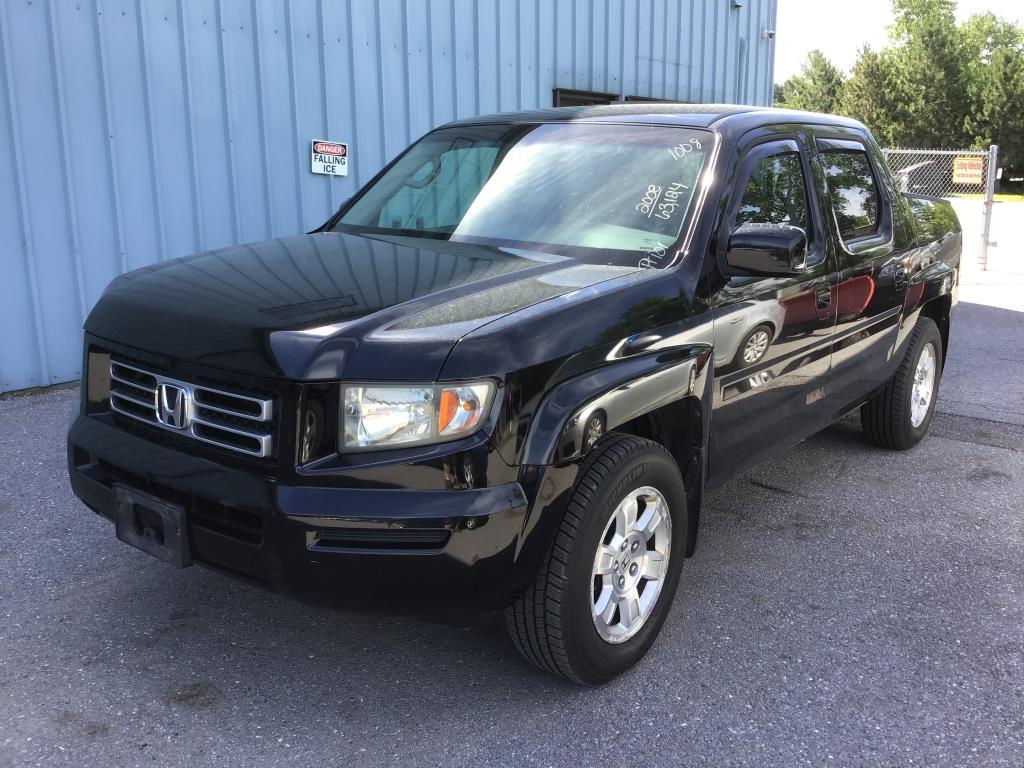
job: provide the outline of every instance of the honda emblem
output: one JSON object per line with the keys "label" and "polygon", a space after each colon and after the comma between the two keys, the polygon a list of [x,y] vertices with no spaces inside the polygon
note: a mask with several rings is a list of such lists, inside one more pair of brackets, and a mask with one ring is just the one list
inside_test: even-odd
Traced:
{"label": "honda emblem", "polygon": [[191,395],[187,389],[179,385],[163,382],[158,385],[157,419],[160,423],[168,427],[179,430],[184,430],[188,428],[191,420]]}

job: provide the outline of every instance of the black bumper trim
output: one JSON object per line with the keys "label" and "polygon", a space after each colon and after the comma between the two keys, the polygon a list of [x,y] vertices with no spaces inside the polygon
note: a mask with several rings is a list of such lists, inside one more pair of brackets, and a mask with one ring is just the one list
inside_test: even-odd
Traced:
{"label": "black bumper trim", "polygon": [[[342,583],[349,594],[355,581],[362,584],[367,599],[423,601],[424,596],[481,607],[499,604],[517,591],[533,576],[518,557],[530,504],[521,485],[512,483],[477,489],[443,491],[278,485],[272,478],[257,476],[151,442],[84,415],[73,422],[68,439],[69,473],[73,490],[86,505],[105,517],[112,517],[112,484],[122,482],[187,508],[189,542],[195,561],[261,583],[279,591],[314,600],[337,597]],[[210,509],[225,509],[221,529],[209,522]]]}

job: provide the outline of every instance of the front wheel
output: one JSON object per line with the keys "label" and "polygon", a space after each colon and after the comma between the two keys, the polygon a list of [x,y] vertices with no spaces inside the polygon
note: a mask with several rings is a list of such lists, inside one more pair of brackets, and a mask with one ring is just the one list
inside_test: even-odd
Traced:
{"label": "front wheel", "polygon": [[676,462],[662,446],[645,439],[612,433],[596,445],[581,468],[556,540],[534,583],[506,612],[506,623],[514,644],[523,656],[540,668],[582,684],[598,684],[611,679],[633,666],[651,647],[671,607],[684,557],[687,515],[684,486]]}
{"label": "front wheel", "polygon": [[753,328],[746,334],[738,348],[734,361],[737,369],[748,367],[762,361],[773,339],[774,332],[770,325],[763,323]]}
{"label": "front wheel", "polygon": [[895,374],[881,392],[861,407],[861,419],[863,430],[870,440],[878,446],[896,450],[906,450],[917,444],[926,434],[934,413],[942,367],[942,341],[936,324],[929,318],[920,318],[911,333],[906,354]]}

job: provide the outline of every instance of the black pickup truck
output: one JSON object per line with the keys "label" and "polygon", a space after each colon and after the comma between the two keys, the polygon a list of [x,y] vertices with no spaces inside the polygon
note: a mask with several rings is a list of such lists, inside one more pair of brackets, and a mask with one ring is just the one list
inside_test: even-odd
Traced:
{"label": "black pickup truck", "polygon": [[923,437],[932,418],[958,285],[962,232],[947,202],[901,194],[876,143],[861,123],[826,115],[738,106],[645,104],[548,110],[467,119],[436,128],[403,153],[312,233],[198,254],[131,272],[113,281],[86,321],[81,409],[70,428],[67,449],[71,486],[88,507],[115,522],[117,537],[179,567],[196,562],[305,599],[332,599],[359,606],[419,606],[442,601],[479,610],[503,607],[514,644],[530,662],[580,683],[600,683],[628,669],[651,647],[670,608],[685,558],[695,551],[704,492],[859,408],[867,439],[889,449],[908,449]]}

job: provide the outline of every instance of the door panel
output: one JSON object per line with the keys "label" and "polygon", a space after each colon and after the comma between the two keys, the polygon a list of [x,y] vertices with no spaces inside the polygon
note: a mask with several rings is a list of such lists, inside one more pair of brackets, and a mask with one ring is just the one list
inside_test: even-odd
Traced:
{"label": "door panel", "polygon": [[832,355],[832,369],[828,401],[832,420],[884,385],[899,362],[895,357],[897,335],[907,290],[905,257],[911,234],[900,208],[894,212],[893,195],[882,156],[875,157],[872,145],[859,138],[817,137],[815,143],[820,198],[827,204],[831,244],[841,266],[836,297],[836,329]]}
{"label": "door panel", "polygon": [[753,147],[743,160],[719,238],[719,253],[730,232],[743,223],[783,223],[803,227],[809,236],[805,266],[800,275],[768,278],[730,277],[709,296],[714,322],[715,374],[714,406],[709,451],[709,484],[714,484],[799,441],[827,424],[824,400],[829,374],[832,336],[835,322],[835,285],[839,277],[836,262],[824,247],[822,218],[808,181],[810,169],[804,144],[794,136]]}

